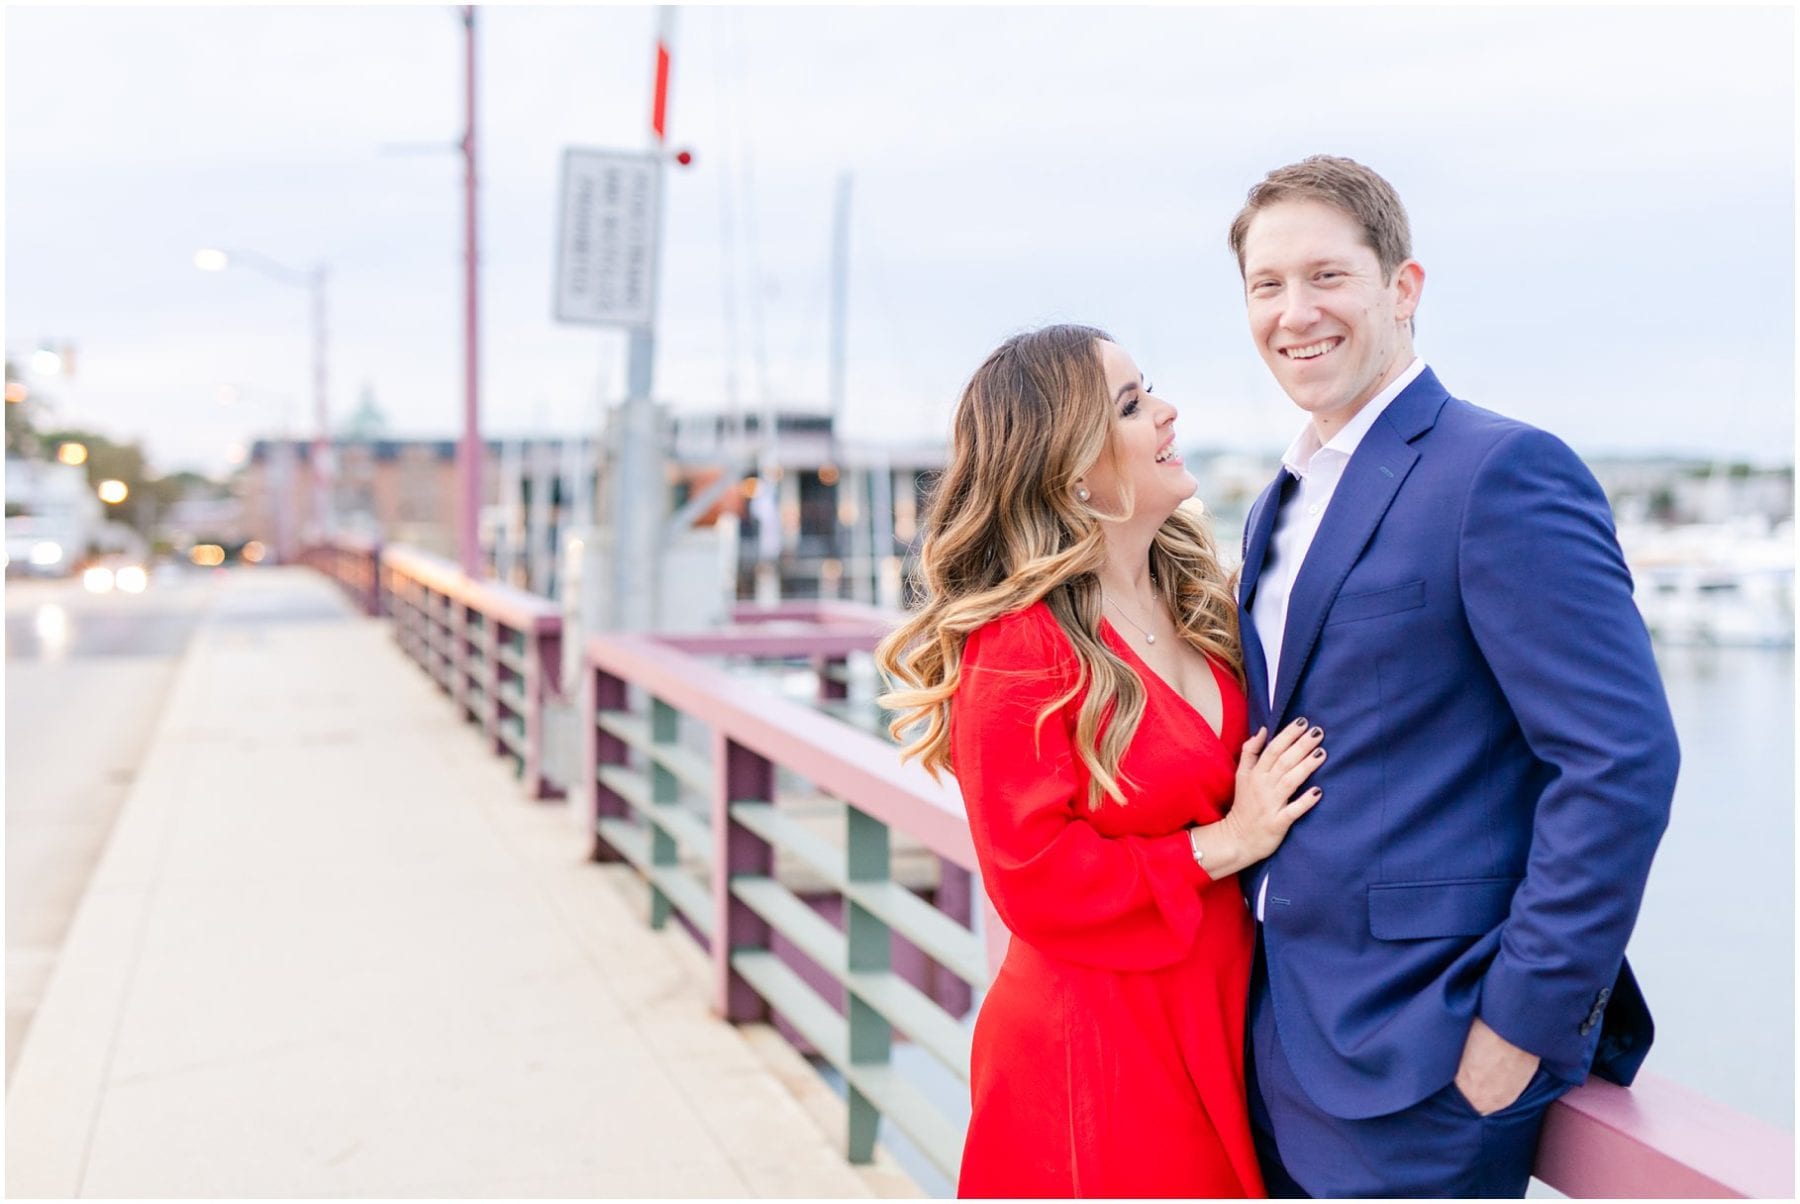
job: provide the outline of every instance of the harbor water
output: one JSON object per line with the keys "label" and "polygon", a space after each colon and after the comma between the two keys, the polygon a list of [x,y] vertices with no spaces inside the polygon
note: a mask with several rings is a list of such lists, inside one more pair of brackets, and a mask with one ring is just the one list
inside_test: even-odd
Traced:
{"label": "harbor water", "polygon": [[1682,745],[1682,764],[1671,821],[1659,850],[1628,954],[1656,1020],[1657,1037],[1645,1069],[1699,1090],[1721,1103],[1792,1131],[1794,1122],[1795,782],[1794,654],[1792,648],[1658,646],[1657,655]]}

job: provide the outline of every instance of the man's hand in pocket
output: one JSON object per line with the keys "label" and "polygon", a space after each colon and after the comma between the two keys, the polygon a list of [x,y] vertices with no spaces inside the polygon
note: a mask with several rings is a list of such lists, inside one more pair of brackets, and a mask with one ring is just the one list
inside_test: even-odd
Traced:
{"label": "man's hand in pocket", "polygon": [[1477,1112],[1485,1116],[1501,1111],[1519,1099],[1538,1069],[1540,1057],[1509,1043],[1478,1017],[1473,1021],[1454,1080],[1458,1089]]}

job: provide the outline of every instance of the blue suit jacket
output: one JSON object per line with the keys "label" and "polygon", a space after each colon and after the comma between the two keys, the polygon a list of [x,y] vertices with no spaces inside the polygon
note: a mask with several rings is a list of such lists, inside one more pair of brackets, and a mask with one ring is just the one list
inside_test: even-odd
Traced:
{"label": "blue suit jacket", "polygon": [[1349,1119],[1406,1109],[1451,1081],[1475,1014],[1564,1080],[1585,1076],[1673,793],[1679,755],[1671,718],[1603,492],[1575,454],[1549,434],[1452,398],[1427,369],[1379,417],[1350,460],[1292,589],[1272,706],[1263,651],[1250,611],[1287,472],[1282,471],[1248,515],[1240,602],[1253,731],[1305,717],[1323,727],[1330,756],[1314,778],[1323,800],[1295,825],[1272,859],[1242,874],[1247,896],[1269,872],[1264,938],[1271,1000],[1282,1046],[1301,1084],[1326,1112]]}

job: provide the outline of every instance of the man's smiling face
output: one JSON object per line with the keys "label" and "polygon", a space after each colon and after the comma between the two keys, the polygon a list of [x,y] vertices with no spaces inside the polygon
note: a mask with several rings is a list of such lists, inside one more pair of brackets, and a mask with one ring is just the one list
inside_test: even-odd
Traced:
{"label": "man's smiling face", "polygon": [[1409,324],[1423,285],[1423,271],[1410,259],[1387,280],[1355,217],[1321,201],[1295,199],[1277,202],[1255,213],[1244,237],[1244,279],[1251,332],[1264,361],[1290,398],[1311,416],[1322,438],[1328,439],[1412,361],[1413,353]]}

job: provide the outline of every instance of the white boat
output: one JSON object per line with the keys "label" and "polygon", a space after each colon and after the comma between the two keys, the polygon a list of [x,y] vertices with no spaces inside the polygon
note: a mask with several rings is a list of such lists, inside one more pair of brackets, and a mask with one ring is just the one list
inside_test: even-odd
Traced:
{"label": "white boat", "polygon": [[1654,638],[1663,643],[1790,647],[1794,645],[1794,526],[1791,518],[1772,525],[1753,517],[1725,523],[1620,530],[1621,542],[1634,577],[1636,601]]}

